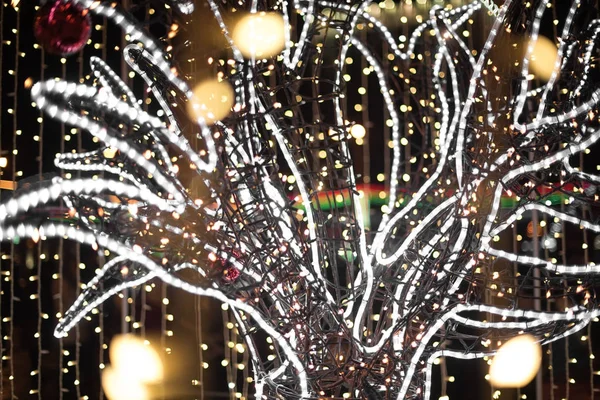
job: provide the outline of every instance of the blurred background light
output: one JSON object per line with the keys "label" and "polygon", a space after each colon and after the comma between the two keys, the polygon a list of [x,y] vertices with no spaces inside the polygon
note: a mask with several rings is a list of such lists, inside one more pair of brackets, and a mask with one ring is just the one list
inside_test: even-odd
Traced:
{"label": "blurred background light", "polygon": [[242,18],[236,25],[234,29],[232,38],[235,44],[243,55],[247,57],[265,58],[273,56],[281,52],[285,44],[285,34],[283,17],[276,13],[266,13],[250,14]]}
{"label": "blurred background light", "polygon": [[490,367],[490,381],[493,386],[499,388],[516,388],[525,386],[534,378],[541,365],[541,347],[534,337],[530,335],[520,335],[508,341],[501,346],[494,358]]}

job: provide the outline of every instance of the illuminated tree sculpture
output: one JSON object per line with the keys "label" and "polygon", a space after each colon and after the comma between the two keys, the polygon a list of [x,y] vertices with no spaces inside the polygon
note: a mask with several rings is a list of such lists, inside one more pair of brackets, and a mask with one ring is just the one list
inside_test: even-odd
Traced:
{"label": "illuminated tree sculpture", "polygon": [[[231,38],[228,22],[240,4],[207,1],[231,47],[231,61],[216,67],[234,89],[235,102],[230,115],[210,126],[203,120],[191,121],[183,111],[195,99],[185,81],[176,74],[161,46],[112,3],[72,0],[121,26],[131,44],[123,50],[126,61],[151,89],[162,109],[156,116],[143,111],[134,94],[101,59],[90,59],[95,80],[89,85],[46,80],[32,87],[33,101],[51,117],[95,135],[104,145],[95,151],[57,155],[56,165],[64,171],[77,171],[81,178],[57,178],[28,191],[24,189],[0,207],[0,233],[3,239],[64,237],[110,251],[111,256],[57,326],[56,336],[64,335],[85,315],[118,291],[156,278],[196,295],[214,297],[230,306],[251,357],[257,395],[266,398],[316,398],[324,396],[378,399],[429,399],[432,365],[439,356],[473,359],[493,354],[496,342],[528,332],[545,344],[576,332],[600,313],[591,291],[596,265],[563,265],[559,261],[507,252],[494,246],[526,212],[550,220],[548,226],[556,239],[569,223],[589,232],[600,232],[594,212],[600,177],[572,166],[574,158],[593,148],[600,137],[596,60],[599,25],[586,1],[573,0],[556,27],[560,28],[554,70],[544,83],[532,76],[529,64],[549,2],[509,0],[501,7],[477,2],[455,9],[435,7],[407,41],[400,42],[367,10],[368,2],[303,1],[242,3],[241,9],[250,13],[273,10],[284,17],[287,47],[276,57],[260,60],[244,58]],[[392,134],[392,163],[389,178],[389,201],[377,231],[366,231],[349,147],[352,124],[346,115],[347,52],[358,52],[378,79]],[[527,299],[536,285],[546,297],[563,297],[568,308],[543,312],[533,310]],[[468,23],[487,33],[487,40],[479,45],[460,33]],[[267,335],[274,344],[276,357],[263,358],[256,343]],[[405,141],[412,141],[422,152],[408,156],[402,153]],[[501,207],[502,196],[513,199],[510,207]],[[62,201],[67,209],[48,206]]]}

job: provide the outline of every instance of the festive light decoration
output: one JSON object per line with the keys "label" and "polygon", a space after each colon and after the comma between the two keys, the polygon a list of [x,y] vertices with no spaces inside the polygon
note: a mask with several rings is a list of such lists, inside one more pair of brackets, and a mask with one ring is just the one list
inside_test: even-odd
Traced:
{"label": "festive light decoration", "polygon": [[[88,132],[104,144],[95,151],[57,155],[56,165],[66,171],[80,171],[87,177],[49,180],[34,189],[21,191],[0,207],[1,239],[60,237],[106,250],[112,255],[60,321],[55,334],[61,338],[86,315],[115,293],[157,278],[193,294],[214,297],[231,309],[251,359],[257,398],[430,398],[432,368],[439,356],[470,359],[492,356],[494,343],[526,332],[546,344],[577,332],[600,313],[588,291],[599,268],[593,264],[574,265],[499,249],[495,244],[526,213],[546,216],[559,238],[567,222],[587,232],[600,232],[594,212],[598,176],[571,166],[571,158],[587,152],[600,138],[598,111],[599,92],[590,87],[597,73],[593,65],[599,24],[580,15],[581,0],[574,0],[565,14],[553,71],[543,84],[530,75],[529,64],[549,2],[523,3],[507,0],[499,10],[490,3],[474,3],[454,9],[432,8],[430,18],[401,43],[367,10],[368,2],[351,5],[309,0],[280,5],[285,48],[272,59],[244,58],[225,16],[238,6],[207,0],[233,53],[231,60],[215,67],[233,86],[235,101],[230,115],[210,126],[201,114],[193,124],[179,111],[195,101],[194,93],[174,69],[158,43],[112,3],[71,0],[93,14],[110,19],[124,30],[131,44],[123,50],[127,63],[148,85],[162,109],[154,115],[142,109],[132,90],[101,59],[91,58],[94,85],[47,80],[32,86],[32,98],[51,117]],[[368,64],[361,73],[374,75],[379,85],[389,121],[393,157],[389,178],[389,196],[379,228],[372,234],[365,229],[349,147],[351,137],[368,138],[348,119],[343,86],[352,81],[348,60],[353,51]],[[529,309],[519,301],[530,291],[565,297],[568,308],[545,312]],[[464,24],[482,23],[489,35],[481,48],[463,39],[459,31]],[[408,156],[401,152],[416,131],[426,132],[421,154]],[[266,333],[274,353],[263,359],[257,343]],[[512,52],[503,51],[517,35],[529,36]],[[549,203],[548,196],[558,192],[568,195],[560,205]],[[518,204],[502,210],[501,198],[514,195]],[[247,10],[254,15],[264,11],[254,1]],[[67,208],[47,207],[62,200]],[[515,264],[514,268],[502,267],[503,259]],[[431,59],[435,68],[428,69],[424,59]],[[419,207],[427,198],[430,208]],[[359,33],[368,30],[369,40]]]}

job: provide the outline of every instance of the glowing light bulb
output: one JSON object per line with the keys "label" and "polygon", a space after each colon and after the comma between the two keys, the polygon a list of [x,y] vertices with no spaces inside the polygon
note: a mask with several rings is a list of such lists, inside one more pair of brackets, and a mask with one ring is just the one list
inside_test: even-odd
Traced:
{"label": "glowing light bulb", "polygon": [[233,31],[232,39],[242,54],[246,57],[264,58],[273,56],[279,53],[284,48],[285,42],[285,26],[283,18],[280,14],[260,12],[262,13],[250,14],[242,18],[236,25]]}
{"label": "glowing light bulb", "polygon": [[558,53],[556,45],[549,39],[541,35],[540,35],[534,46],[530,61],[530,68],[537,78],[545,81],[549,80],[552,74]]}
{"label": "glowing light bulb", "polygon": [[209,124],[211,124],[226,117],[229,113],[234,103],[234,93],[230,84],[226,81],[210,80],[206,80],[197,85],[193,91],[193,96],[188,105],[188,112],[191,117],[195,119],[202,118]]}
{"label": "glowing light bulb", "polygon": [[117,152],[117,149],[109,147],[107,147],[107,148],[103,150],[103,155],[104,157],[109,159],[114,158]]}
{"label": "glowing light bulb", "polygon": [[146,389],[145,385],[137,381],[128,379],[129,377],[109,366],[107,366],[102,373],[102,385],[104,393],[109,400],[145,400],[149,398],[148,390]]}
{"label": "glowing light bulb", "polygon": [[131,382],[148,383],[153,383],[160,382],[163,377],[163,366],[160,358],[157,352],[150,346],[145,344],[144,341],[132,335],[122,335],[115,337],[111,343],[109,354],[114,372],[124,377]]}
{"label": "glowing light bulb", "polygon": [[364,126],[360,124],[356,124],[352,126],[350,130],[350,134],[356,139],[363,139],[366,135],[366,130]]}
{"label": "glowing light bulb", "polygon": [[534,337],[530,335],[520,335],[510,340],[500,347],[498,352],[492,361],[490,368],[490,382],[494,387],[503,388],[513,388],[522,387],[528,384],[535,376],[541,364],[541,347]]}

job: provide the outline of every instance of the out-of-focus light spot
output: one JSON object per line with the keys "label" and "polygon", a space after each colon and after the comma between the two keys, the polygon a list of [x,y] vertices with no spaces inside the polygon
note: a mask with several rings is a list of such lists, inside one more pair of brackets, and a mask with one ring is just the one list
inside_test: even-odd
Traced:
{"label": "out-of-focus light spot", "polygon": [[284,48],[285,42],[285,26],[283,18],[280,14],[260,12],[262,13],[250,14],[244,17],[238,22],[234,28],[232,38],[234,43],[245,57],[265,58],[273,56],[279,53]]}
{"label": "out-of-focus light spot", "polygon": [[109,147],[107,147],[103,152],[103,156],[108,159],[110,159],[114,158],[117,152],[117,149]]}
{"label": "out-of-focus light spot", "polygon": [[356,124],[352,126],[350,130],[350,134],[356,139],[363,139],[366,135],[366,130],[364,126],[360,124]]}
{"label": "out-of-focus light spot", "polygon": [[557,46],[549,39],[540,35],[534,46],[530,61],[530,67],[536,78],[547,81],[551,77],[557,57]]}
{"label": "out-of-focus light spot", "polygon": [[226,117],[229,113],[234,103],[234,93],[230,84],[226,81],[210,80],[206,80],[197,85],[193,91],[193,96],[188,104],[188,112],[191,117],[195,119],[202,118],[209,124],[211,124]]}
{"label": "out-of-focus light spot", "polygon": [[490,381],[493,386],[499,388],[513,388],[522,387],[528,384],[535,376],[541,365],[541,347],[534,337],[530,335],[520,335],[510,340],[500,347],[490,366]]}
{"label": "out-of-focus light spot", "polygon": [[126,376],[129,381],[135,381],[143,383],[153,383],[160,382],[163,377],[163,366],[160,358],[158,354],[151,346],[144,343],[144,341],[132,335],[121,335],[112,340],[110,347],[109,354],[113,370],[118,374]]}
{"label": "out-of-focus light spot", "polygon": [[109,366],[103,369],[102,374],[102,385],[104,393],[109,400],[144,400],[149,399],[148,391],[144,385],[139,382],[131,381],[127,376]]}

